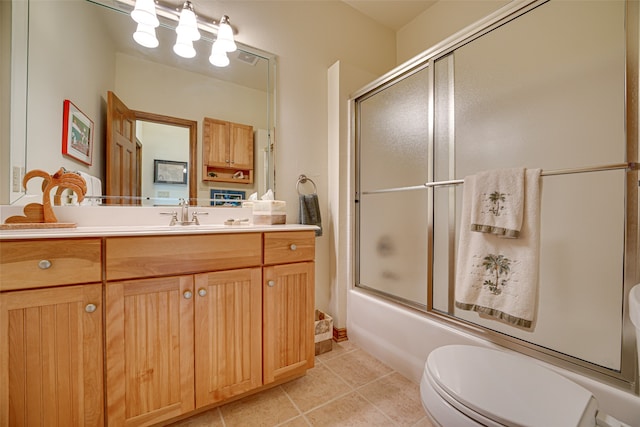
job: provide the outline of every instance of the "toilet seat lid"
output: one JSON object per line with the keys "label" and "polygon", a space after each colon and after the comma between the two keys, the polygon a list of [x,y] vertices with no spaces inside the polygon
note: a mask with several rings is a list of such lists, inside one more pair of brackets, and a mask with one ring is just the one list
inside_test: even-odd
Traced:
{"label": "toilet seat lid", "polygon": [[588,405],[593,398],[589,391],[558,374],[530,360],[500,351],[481,347],[464,345],[451,345],[438,348],[430,353],[426,365],[426,373],[449,397],[473,412],[463,411],[472,417],[474,412],[498,423],[511,426],[553,426],[562,427],[579,425],[583,419],[595,418],[594,405]]}

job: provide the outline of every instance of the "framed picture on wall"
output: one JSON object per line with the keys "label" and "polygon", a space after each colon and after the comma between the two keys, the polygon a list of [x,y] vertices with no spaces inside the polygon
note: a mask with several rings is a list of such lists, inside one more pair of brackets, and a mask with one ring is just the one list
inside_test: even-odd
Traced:
{"label": "framed picture on wall", "polygon": [[188,162],[184,162],[167,160],[155,160],[154,162],[154,183],[163,184],[179,184],[186,185],[187,183]]}
{"label": "framed picture on wall", "polygon": [[210,192],[211,206],[241,206],[243,200],[245,199],[246,193],[245,191],[211,189]]}
{"label": "framed picture on wall", "polygon": [[68,156],[88,165],[92,165],[94,123],[69,100],[64,100],[63,107],[63,127],[62,154]]}

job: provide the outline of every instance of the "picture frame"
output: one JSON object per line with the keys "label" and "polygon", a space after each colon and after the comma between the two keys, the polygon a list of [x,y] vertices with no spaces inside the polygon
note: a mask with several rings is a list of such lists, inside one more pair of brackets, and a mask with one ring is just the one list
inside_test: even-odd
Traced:
{"label": "picture frame", "polygon": [[246,191],[235,190],[231,190],[211,189],[210,192],[211,206],[227,206],[238,207],[242,205],[242,201],[245,200],[246,195]]}
{"label": "picture frame", "polygon": [[62,148],[62,154],[72,158],[88,165],[92,165],[94,122],[79,109],[69,100],[64,100],[63,107],[63,125]]}
{"label": "picture frame", "polygon": [[159,184],[172,184],[187,185],[188,162],[154,159],[154,183]]}

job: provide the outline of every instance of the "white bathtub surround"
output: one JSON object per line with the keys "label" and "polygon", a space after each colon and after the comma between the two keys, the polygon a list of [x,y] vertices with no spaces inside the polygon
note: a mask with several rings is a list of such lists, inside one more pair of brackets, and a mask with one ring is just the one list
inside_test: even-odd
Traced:
{"label": "white bathtub surround", "polygon": [[348,318],[347,325],[350,340],[363,349],[416,383],[420,381],[426,360],[430,352],[441,346],[453,344],[464,344],[504,350],[511,354],[534,361],[562,375],[588,389],[598,401],[599,408],[617,419],[632,426],[640,426],[640,397],[576,373],[568,371],[496,345],[490,342],[444,323],[428,316],[380,299],[353,288],[348,294]]}

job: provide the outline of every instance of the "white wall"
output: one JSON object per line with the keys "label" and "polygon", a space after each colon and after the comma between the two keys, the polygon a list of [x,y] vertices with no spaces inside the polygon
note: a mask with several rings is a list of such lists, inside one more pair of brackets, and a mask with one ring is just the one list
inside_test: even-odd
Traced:
{"label": "white wall", "polygon": [[402,63],[406,61],[477,21],[510,2],[506,0],[440,0],[397,32],[397,64]]}
{"label": "white wall", "polygon": [[[136,135],[142,146],[142,167],[141,194],[146,197],[159,198],[168,198],[175,199],[165,204],[175,204],[179,198],[189,199],[188,184],[170,184],[154,183],[154,160],[167,160],[189,162],[189,128],[172,126],[150,122],[138,121],[136,125]],[[142,205],[152,205],[162,203],[157,200],[143,201]]]}
{"label": "white wall", "polygon": [[330,251],[329,269],[330,273],[330,287],[319,291],[327,293],[319,296],[330,302],[326,309],[333,317],[335,328],[345,328],[347,319],[347,290],[351,281],[350,260],[352,256],[352,249],[349,245],[349,235],[352,221],[349,208],[353,202],[352,197],[354,184],[349,165],[353,160],[353,145],[349,142],[348,101],[351,93],[377,77],[344,61],[337,61],[328,70],[328,201],[329,216],[327,220],[326,235],[329,241]]}

